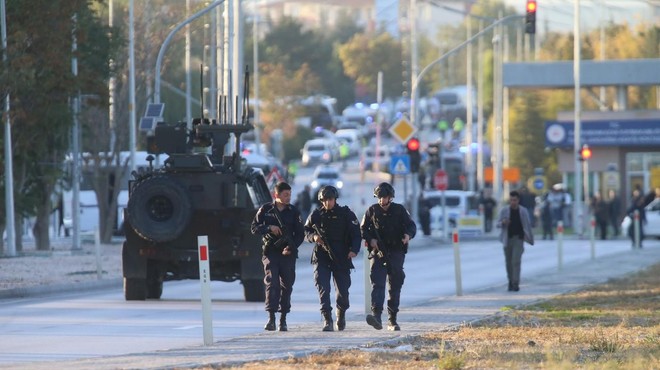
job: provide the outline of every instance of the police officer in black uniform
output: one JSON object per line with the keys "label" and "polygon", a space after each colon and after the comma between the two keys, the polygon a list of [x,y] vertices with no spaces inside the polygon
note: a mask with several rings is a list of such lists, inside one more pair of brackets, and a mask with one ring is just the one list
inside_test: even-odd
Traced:
{"label": "police officer in black uniform", "polygon": [[349,290],[351,283],[350,270],[354,268],[352,260],[359,252],[361,241],[360,231],[356,214],[347,206],[339,206],[336,202],[339,195],[337,189],[332,186],[325,186],[319,191],[318,198],[322,205],[313,211],[307,220],[304,227],[307,240],[315,244],[311,261],[315,265],[314,270],[315,284],[319,292],[322,316],[324,321],[323,331],[333,331],[332,308],[330,297],[331,286],[330,282],[331,274],[334,281],[336,293],[337,323],[337,328],[340,332],[345,329],[345,314],[349,306]]}
{"label": "police officer in black uniform", "polygon": [[416,225],[403,205],[392,202],[396,190],[388,183],[382,182],[374,190],[374,197],[378,198],[378,203],[372,205],[367,209],[361,224],[361,232],[371,254],[371,267],[370,278],[372,286],[371,298],[372,304],[372,314],[367,315],[366,322],[376,329],[381,330],[383,326],[381,319],[385,297],[386,277],[389,283],[389,298],[387,302],[388,318],[388,330],[399,331],[400,327],[397,322],[397,315],[399,308],[401,290],[405,277],[403,266],[408,247],[408,242],[416,235]]}
{"label": "police officer in black uniform", "polygon": [[281,312],[279,327],[279,331],[287,331],[286,316],[290,311],[292,290],[295,280],[295,266],[298,253],[298,248],[304,239],[304,231],[300,213],[296,207],[290,204],[291,198],[291,186],[285,182],[281,182],[275,185],[275,198],[274,202],[264,204],[258,211],[251,225],[252,234],[259,234],[263,236],[263,243],[264,254],[262,258],[265,275],[264,281],[266,289],[265,309],[269,314],[269,319],[264,329],[270,331],[276,330],[275,317],[275,312]]}

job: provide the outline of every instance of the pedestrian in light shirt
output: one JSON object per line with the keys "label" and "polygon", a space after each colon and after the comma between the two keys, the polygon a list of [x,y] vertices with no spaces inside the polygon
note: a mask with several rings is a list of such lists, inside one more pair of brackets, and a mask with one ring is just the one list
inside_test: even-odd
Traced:
{"label": "pedestrian in light shirt", "polygon": [[533,233],[529,216],[526,208],[520,206],[520,194],[516,191],[511,191],[509,195],[509,207],[502,208],[499,213],[497,223],[497,227],[501,229],[500,236],[500,241],[503,243],[509,291],[519,291],[522,255],[524,251],[524,241],[533,246],[534,242]]}

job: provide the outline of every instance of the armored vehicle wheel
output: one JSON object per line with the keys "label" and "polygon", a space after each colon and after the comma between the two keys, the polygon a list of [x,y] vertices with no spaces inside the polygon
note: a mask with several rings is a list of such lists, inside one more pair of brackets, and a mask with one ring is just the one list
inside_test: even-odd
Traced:
{"label": "armored vehicle wheel", "polygon": [[245,300],[248,302],[265,302],[265,287],[263,281],[260,279],[251,279],[249,280],[242,280],[242,282],[244,289]]}
{"label": "armored vehicle wheel", "polygon": [[163,176],[155,176],[146,179],[137,184],[130,197],[127,206],[128,220],[137,234],[146,239],[156,242],[166,242],[176,239],[187,227],[192,216],[192,207],[190,199],[184,187],[174,180]]}
{"label": "armored vehicle wheel", "polygon": [[163,288],[163,282],[158,280],[153,280],[155,281],[149,281],[146,286],[146,298],[151,299],[160,299],[162,294]]}
{"label": "armored vehicle wheel", "polygon": [[163,282],[158,273],[155,263],[149,261],[147,269],[146,286],[146,298],[151,299],[160,299],[162,294],[163,288]]}
{"label": "armored vehicle wheel", "polygon": [[138,278],[124,278],[124,290],[125,300],[129,301],[134,300],[146,300],[146,279]]}

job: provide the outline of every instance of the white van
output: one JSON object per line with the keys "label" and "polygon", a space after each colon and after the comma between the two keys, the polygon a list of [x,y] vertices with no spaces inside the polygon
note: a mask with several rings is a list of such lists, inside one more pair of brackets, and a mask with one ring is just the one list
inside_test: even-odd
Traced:
{"label": "white van", "polygon": [[[80,231],[83,233],[89,233],[94,231],[98,227],[100,219],[99,214],[99,207],[96,193],[94,187],[94,183],[95,176],[106,176],[104,181],[110,182],[114,181],[115,171],[115,165],[110,163],[104,164],[101,168],[97,169],[91,162],[91,155],[87,153],[82,154],[81,173],[81,177],[79,197],[79,215]],[[120,189],[118,194],[117,205],[117,218],[112,226],[114,234],[121,234],[121,227],[123,223],[123,209],[127,206],[128,200],[128,182],[130,175],[130,169],[127,164],[130,156],[130,152],[124,151],[120,153],[121,172]],[[63,219],[63,225],[66,235],[70,235],[73,227],[73,193],[71,189],[67,189],[62,193]],[[146,158],[148,153],[143,151],[139,151],[135,153],[136,166],[136,170],[146,170],[149,164]],[[67,166],[71,166],[70,159],[67,162]],[[155,168],[157,165],[156,161],[153,162]],[[160,158],[161,163],[164,159]]]}
{"label": "white van", "polygon": [[335,132],[335,137],[341,141],[343,140],[347,143],[349,150],[349,156],[356,156],[360,154],[361,148],[361,144],[359,135],[358,130],[354,129],[340,129]]}
{"label": "white van", "polygon": [[327,164],[332,162],[337,159],[338,153],[338,149],[335,143],[327,139],[313,139],[306,142],[301,152],[302,156],[302,166],[309,166],[313,164]]}
{"label": "white van", "polygon": [[[448,221],[448,226],[450,229],[456,227],[458,223],[458,219],[468,216],[479,216],[479,197],[478,193],[467,191],[449,190],[444,192],[445,198],[445,210]],[[442,231],[443,227],[442,192],[434,190],[432,191],[425,191],[423,195],[430,209],[431,219],[431,231]]]}

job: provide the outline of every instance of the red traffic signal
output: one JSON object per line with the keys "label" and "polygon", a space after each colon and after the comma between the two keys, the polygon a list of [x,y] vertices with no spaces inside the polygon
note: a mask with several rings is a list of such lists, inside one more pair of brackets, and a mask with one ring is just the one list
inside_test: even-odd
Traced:
{"label": "red traffic signal", "polygon": [[527,2],[526,11],[529,12],[536,12],[537,7],[536,0],[528,0]]}
{"label": "red traffic signal", "polygon": [[407,143],[407,147],[408,151],[414,152],[419,151],[420,147],[420,143],[418,139],[416,138],[411,138]]}
{"label": "red traffic signal", "polygon": [[536,16],[537,4],[536,0],[527,0],[526,7],[525,28],[525,32],[529,34],[535,34],[536,26]]}
{"label": "red traffic signal", "polygon": [[581,150],[581,154],[580,152],[581,158],[583,160],[588,160],[592,156],[592,152],[588,145],[584,144]]}

